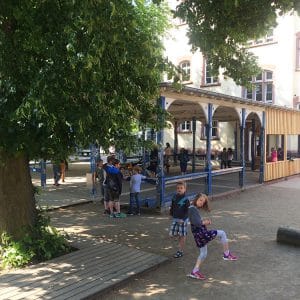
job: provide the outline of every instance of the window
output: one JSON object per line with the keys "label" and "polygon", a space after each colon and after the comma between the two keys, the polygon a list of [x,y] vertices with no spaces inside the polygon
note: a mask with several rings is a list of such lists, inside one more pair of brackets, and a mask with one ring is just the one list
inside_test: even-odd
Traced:
{"label": "window", "polygon": [[185,62],[181,62],[180,65],[179,65],[182,72],[181,76],[181,80],[184,81],[190,81],[190,62],[188,61],[183,61]]}
{"label": "window", "polygon": [[185,121],[179,124],[178,132],[191,132],[192,130],[191,131],[191,126],[192,122],[190,121]]}
{"label": "window", "polygon": [[244,97],[248,99],[270,103],[274,102],[273,101],[273,72],[268,70],[264,70],[262,73],[254,77],[250,81],[253,87],[249,89],[245,88],[244,93]]}
{"label": "window", "polygon": [[[215,139],[219,139],[219,122],[217,120],[213,120],[212,123],[212,139],[217,140]],[[202,123],[201,135],[201,139],[206,139],[207,137],[206,131],[206,127],[204,123]]]}
{"label": "window", "polygon": [[298,34],[297,32],[296,43],[296,69],[299,70],[300,70],[300,31]]}
{"label": "window", "polygon": [[205,63],[205,71],[204,75],[205,77],[204,84],[207,85],[218,84],[218,78],[217,76],[213,76],[212,73],[212,67],[208,60],[206,60]]}
{"label": "window", "polygon": [[287,159],[290,160],[296,158],[300,158],[300,135],[287,135]]}
{"label": "window", "polygon": [[263,45],[265,44],[274,42],[274,38],[273,29],[271,29],[267,34],[266,36],[260,38],[255,40],[251,40],[247,42],[247,46],[251,47],[252,46]]}
{"label": "window", "polygon": [[268,136],[267,134],[266,151],[266,161],[268,162],[272,162],[283,161],[284,159],[284,150],[285,152],[284,145],[284,135],[273,135],[269,134]]}

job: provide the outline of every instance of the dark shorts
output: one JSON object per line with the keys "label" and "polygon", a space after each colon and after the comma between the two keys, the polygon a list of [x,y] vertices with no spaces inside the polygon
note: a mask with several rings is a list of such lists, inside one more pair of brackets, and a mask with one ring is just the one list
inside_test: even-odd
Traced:
{"label": "dark shorts", "polygon": [[120,196],[119,192],[114,191],[106,187],[104,189],[104,198],[105,202],[115,201],[115,202],[119,201]]}

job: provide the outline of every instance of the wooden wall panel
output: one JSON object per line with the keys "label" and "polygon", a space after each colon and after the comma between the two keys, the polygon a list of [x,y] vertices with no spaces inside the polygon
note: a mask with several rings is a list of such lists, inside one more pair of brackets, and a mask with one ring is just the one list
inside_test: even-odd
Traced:
{"label": "wooden wall panel", "polygon": [[266,110],[266,134],[300,134],[300,111],[286,110],[282,109],[268,108]]}
{"label": "wooden wall panel", "polygon": [[282,161],[274,163],[266,163],[265,166],[264,181],[269,181],[277,179],[282,178],[300,173],[300,159],[295,159],[292,161]]}

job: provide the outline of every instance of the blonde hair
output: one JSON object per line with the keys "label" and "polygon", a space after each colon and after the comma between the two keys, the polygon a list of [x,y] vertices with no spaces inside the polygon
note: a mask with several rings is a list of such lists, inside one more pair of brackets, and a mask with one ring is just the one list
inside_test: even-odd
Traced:
{"label": "blonde hair", "polygon": [[197,207],[197,205],[196,204],[198,199],[203,198],[205,199],[205,201],[202,207],[204,210],[209,212],[211,210],[209,204],[209,199],[207,195],[203,193],[198,193],[195,197],[191,202],[191,204]]}

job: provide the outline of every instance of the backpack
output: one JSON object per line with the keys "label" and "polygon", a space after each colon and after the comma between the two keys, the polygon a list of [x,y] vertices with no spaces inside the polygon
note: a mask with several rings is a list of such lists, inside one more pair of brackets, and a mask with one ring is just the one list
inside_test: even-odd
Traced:
{"label": "backpack", "polygon": [[107,177],[106,184],[108,188],[112,191],[117,192],[118,190],[118,186],[116,182],[113,177],[114,176],[108,175]]}

